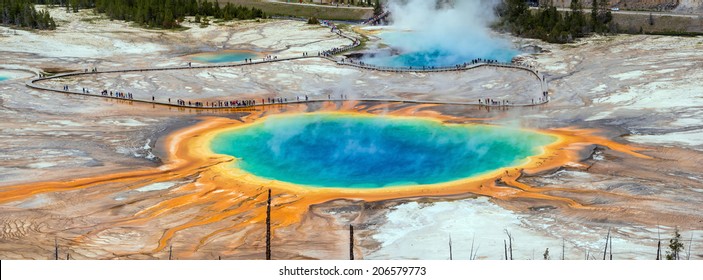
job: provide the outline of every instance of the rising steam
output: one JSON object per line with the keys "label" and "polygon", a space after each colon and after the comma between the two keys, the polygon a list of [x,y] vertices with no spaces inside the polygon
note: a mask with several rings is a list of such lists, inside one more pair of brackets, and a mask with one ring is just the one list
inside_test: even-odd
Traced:
{"label": "rising steam", "polygon": [[366,63],[394,66],[451,66],[464,63],[478,58],[509,62],[517,53],[509,42],[492,34],[489,25],[496,20],[495,8],[501,0],[456,0],[452,1],[404,0],[390,0],[388,7],[391,13],[392,29],[397,31],[382,33],[380,36],[395,49],[399,51],[401,55],[379,55],[373,58],[365,59]]}

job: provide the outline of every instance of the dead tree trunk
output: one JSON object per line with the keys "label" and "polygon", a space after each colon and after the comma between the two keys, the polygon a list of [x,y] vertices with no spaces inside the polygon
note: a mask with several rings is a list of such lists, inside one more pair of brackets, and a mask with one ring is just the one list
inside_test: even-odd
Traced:
{"label": "dead tree trunk", "polygon": [[508,254],[507,243],[505,239],[504,242],[504,248],[505,260],[508,260]]}
{"label": "dead tree trunk", "polygon": [[661,253],[661,240],[658,241],[657,249],[656,260],[660,260],[661,258],[660,259]]}
{"label": "dead tree trunk", "polygon": [[693,232],[692,231],[691,236],[689,243],[689,247],[687,255],[687,260],[690,260],[691,250],[693,236]]}
{"label": "dead tree trunk", "polygon": [[566,239],[562,238],[562,258],[560,259],[565,260],[565,240]]}
{"label": "dead tree trunk", "polygon": [[513,256],[512,241],[512,237],[509,231],[506,228],[505,232],[508,237],[508,241],[509,243],[508,247],[509,253],[509,260],[513,260]]}
{"label": "dead tree trunk", "polygon": [[57,239],[55,236],[55,260],[58,260],[59,259],[58,252],[58,246]]}
{"label": "dead tree trunk", "polygon": [[350,249],[350,260],[354,260],[354,232],[353,225],[351,225],[349,226],[350,234],[350,245],[349,243]]}
{"label": "dead tree trunk", "polygon": [[612,243],[612,237],[610,237],[609,240],[609,248],[610,246],[609,250],[610,252],[609,254],[610,260],[613,260],[613,256]]}
{"label": "dead tree trunk", "polygon": [[661,260],[661,237],[659,229],[659,225],[657,224],[658,239],[657,252],[656,260]]}
{"label": "dead tree trunk", "polygon": [[474,260],[474,250],[475,234],[473,238],[472,237],[472,242],[470,254],[469,260]]}
{"label": "dead tree trunk", "polygon": [[477,245],[472,257],[471,260],[476,260],[477,256],[480,246],[480,245],[481,244]]}
{"label": "dead tree trunk", "polygon": [[509,241],[509,248],[510,260],[513,260],[513,252],[512,243],[512,239],[510,236]]}
{"label": "dead tree trunk", "polygon": [[449,260],[452,260],[453,259],[452,250],[452,244],[451,235],[449,235]]}
{"label": "dead tree trunk", "polygon": [[172,260],[172,245],[170,245],[169,248],[169,255],[168,260]]}
{"label": "dead tree trunk", "polygon": [[609,227],[608,232],[606,238],[605,246],[603,256],[603,260],[606,260],[607,255],[608,243],[608,242],[610,238],[610,229]]}
{"label": "dead tree trunk", "polygon": [[268,193],[266,219],[266,260],[271,260],[271,207],[271,191],[269,188]]}

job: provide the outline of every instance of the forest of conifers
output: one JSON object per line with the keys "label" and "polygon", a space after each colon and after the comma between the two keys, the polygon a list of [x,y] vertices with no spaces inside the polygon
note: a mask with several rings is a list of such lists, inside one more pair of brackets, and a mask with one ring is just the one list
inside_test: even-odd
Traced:
{"label": "forest of conifers", "polygon": [[533,11],[529,9],[526,0],[504,0],[503,5],[499,6],[498,13],[502,20],[501,24],[517,36],[540,39],[552,43],[566,43],[571,42],[575,39],[594,33],[618,33],[617,26],[613,23],[608,0],[592,0],[590,16],[584,14],[582,3],[578,0],[571,0],[570,12],[561,12],[550,2]]}
{"label": "forest of conifers", "polygon": [[264,14],[260,9],[237,6],[230,3],[221,6],[217,1],[200,0],[0,0],[0,8],[3,24],[38,29],[54,29],[56,24],[47,11],[36,11],[33,4],[57,5],[65,8],[71,12],[76,12],[80,9],[93,8],[99,13],[103,13],[111,19],[130,21],[149,28],[164,28],[168,29],[179,27],[179,22],[183,21],[185,16],[197,16],[198,19],[205,16],[226,20],[264,18]]}
{"label": "forest of conifers", "polygon": [[11,25],[28,28],[35,29],[52,30],[56,28],[56,23],[47,11],[36,11],[34,5],[34,1],[28,0],[0,0],[0,23],[7,25]]}

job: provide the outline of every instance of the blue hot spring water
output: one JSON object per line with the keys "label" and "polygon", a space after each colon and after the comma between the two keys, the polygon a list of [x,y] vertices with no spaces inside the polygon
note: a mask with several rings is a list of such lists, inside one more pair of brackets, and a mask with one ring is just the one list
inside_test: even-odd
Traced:
{"label": "blue hot spring water", "polygon": [[444,45],[439,42],[425,42],[417,44],[411,43],[420,40],[425,40],[426,35],[416,34],[419,32],[385,32],[380,35],[384,42],[401,53],[397,54],[388,54],[380,53],[372,57],[366,56],[362,59],[365,63],[373,65],[392,67],[448,67],[463,64],[475,59],[495,60],[499,62],[510,62],[519,52],[511,47],[508,43],[488,37],[482,37],[475,40],[459,40],[456,45]]}
{"label": "blue hot spring water", "polygon": [[0,75],[0,82],[4,81],[9,79],[9,77]]}
{"label": "blue hot spring water", "polygon": [[235,51],[225,51],[221,52],[217,52],[197,54],[192,56],[191,59],[202,62],[213,63],[238,62],[247,59],[253,59],[259,57],[255,53],[244,51],[239,52]]}
{"label": "blue hot spring water", "polygon": [[259,177],[314,187],[367,188],[378,188],[387,186],[429,184],[452,181],[523,163],[527,157],[541,153],[543,146],[557,140],[553,136],[517,129],[479,125],[449,125],[423,118],[399,118],[346,114],[315,113],[309,114],[272,116],[251,125],[221,133],[214,138],[210,144],[214,153],[230,155],[239,159],[235,164],[243,170]]}

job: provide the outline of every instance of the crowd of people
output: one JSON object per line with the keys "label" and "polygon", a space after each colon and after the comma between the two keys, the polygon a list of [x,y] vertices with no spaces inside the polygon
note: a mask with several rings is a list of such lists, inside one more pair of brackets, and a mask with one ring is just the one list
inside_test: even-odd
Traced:
{"label": "crowd of people", "polygon": [[[548,101],[549,100],[548,97],[549,99],[548,93],[547,91],[543,91],[542,93],[542,97],[538,98],[539,103],[543,103]],[[534,104],[534,101],[533,102]]]}
{"label": "crowd of people", "polygon": [[363,22],[363,24],[371,24],[375,25],[381,21],[381,20],[390,15],[390,11],[386,11],[382,13],[371,18],[370,18]]}
{"label": "crowd of people", "polygon": [[350,37],[342,34],[344,33],[332,22],[324,20],[320,22],[324,26],[329,27],[331,32],[343,37],[353,40],[352,44],[341,47],[337,47],[324,51],[318,52],[318,56],[324,56],[328,57],[347,50],[351,49],[360,45],[361,41],[358,39]]}
{"label": "crowd of people", "polygon": [[501,106],[505,106],[510,105],[510,102],[507,100],[495,100],[490,98],[486,98],[484,99],[478,99],[479,104],[482,105]]}
{"label": "crowd of people", "polygon": [[[128,93],[116,91],[115,92],[106,90],[102,90],[101,93],[102,96],[107,96],[119,98],[128,99],[134,99],[132,93],[126,92]],[[83,90],[87,91],[86,89]]]}

